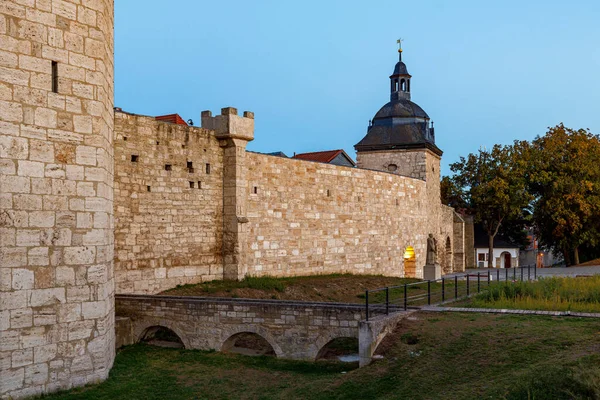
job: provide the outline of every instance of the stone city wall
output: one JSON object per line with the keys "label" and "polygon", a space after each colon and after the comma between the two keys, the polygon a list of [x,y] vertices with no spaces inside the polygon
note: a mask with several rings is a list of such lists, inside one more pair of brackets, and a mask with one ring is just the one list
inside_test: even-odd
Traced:
{"label": "stone city wall", "polygon": [[201,128],[156,121],[153,117],[149,117],[115,112],[115,264],[117,293],[154,293],[183,284],[223,278],[223,262],[221,253],[223,225],[223,152],[212,131]]}
{"label": "stone city wall", "polygon": [[403,255],[407,246],[414,247],[418,266],[425,262],[426,231],[428,215],[425,200],[425,182],[393,174],[251,153],[246,156],[248,193],[247,208],[247,274],[253,275],[291,276],[338,273],[404,275]]}
{"label": "stone city wall", "polygon": [[46,1],[1,0],[0,8],[0,398],[20,398],[99,381],[107,377],[114,358],[113,200],[113,0],[62,0]]}

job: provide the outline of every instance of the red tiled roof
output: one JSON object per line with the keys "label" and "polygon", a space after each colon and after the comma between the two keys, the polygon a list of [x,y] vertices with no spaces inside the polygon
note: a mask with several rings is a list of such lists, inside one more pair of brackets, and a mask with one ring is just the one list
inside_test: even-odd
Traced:
{"label": "red tiled roof", "polygon": [[182,125],[189,125],[177,114],[167,114],[169,115],[164,115],[155,117],[155,119],[159,121],[177,124]]}
{"label": "red tiled roof", "polygon": [[345,152],[341,149],[337,150],[332,150],[328,151],[314,152],[298,154],[294,155],[293,158],[298,159],[313,161],[319,162],[328,163],[335,159],[339,154]]}

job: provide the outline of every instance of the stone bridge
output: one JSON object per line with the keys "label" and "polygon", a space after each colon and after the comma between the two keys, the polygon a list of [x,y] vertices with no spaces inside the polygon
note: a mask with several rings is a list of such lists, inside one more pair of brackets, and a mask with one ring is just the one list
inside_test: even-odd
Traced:
{"label": "stone bridge", "polygon": [[265,339],[271,346],[277,357],[295,359],[316,360],[321,350],[335,338],[358,338],[359,344],[360,366],[369,364],[377,346],[386,335],[406,313],[401,312],[382,317],[371,318],[368,322],[364,320],[364,306],[344,303],[325,303],[264,300],[143,295],[116,295],[117,339],[118,346],[139,342],[151,328],[166,327],[179,336],[185,348],[222,351],[233,336],[242,333],[254,333]]}

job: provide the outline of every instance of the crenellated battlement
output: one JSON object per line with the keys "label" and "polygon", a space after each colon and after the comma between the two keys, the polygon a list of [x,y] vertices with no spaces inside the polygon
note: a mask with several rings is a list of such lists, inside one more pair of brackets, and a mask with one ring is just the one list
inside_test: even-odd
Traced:
{"label": "crenellated battlement", "polygon": [[182,124],[177,124],[157,119],[153,116],[149,116],[130,113],[116,108],[115,113],[115,120],[121,129],[115,130],[115,140],[127,140],[157,142],[162,145],[166,145],[170,143],[174,146],[179,146],[187,144],[191,145],[196,142],[201,142],[215,137],[215,131],[197,126]]}
{"label": "crenellated battlement", "polygon": [[236,108],[230,107],[221,108],[221,114],[213,117],[211,111],[207,110],[201,112],[201,127],[215,131],[217,139],[241,139],[251,141],[254,139],[254,113],[249,111],[244,111],[243,117],[238,116],[238,112]]}

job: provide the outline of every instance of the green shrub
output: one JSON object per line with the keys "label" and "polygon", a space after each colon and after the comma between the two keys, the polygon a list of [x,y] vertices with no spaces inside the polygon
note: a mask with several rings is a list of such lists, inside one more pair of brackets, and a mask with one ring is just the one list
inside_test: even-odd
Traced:
{"label": "green shrub", "polygon": [[476,307],[513,308],[565,311],[600,312],[600,276],[582,278],[560,278],[556,277],[542,278],[537,281],[513,282],[502,282],[491,285],[488,290],[476,296],[471,303]]}

